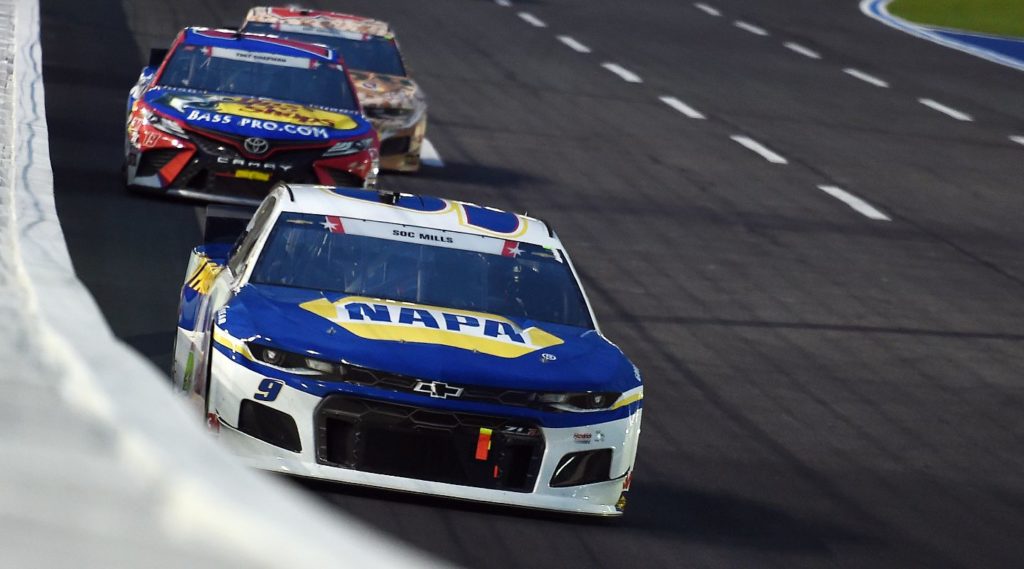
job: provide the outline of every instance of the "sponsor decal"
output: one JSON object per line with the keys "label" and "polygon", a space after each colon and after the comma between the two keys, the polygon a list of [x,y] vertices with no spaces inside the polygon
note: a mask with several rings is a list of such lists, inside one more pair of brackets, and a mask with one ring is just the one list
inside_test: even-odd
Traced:
{"label": "sponsor decal", "polygon": [[586,444],[590,444],[594,436],[592,433],[586,432],[577,432],[573,434],[573,441],[577,443]]}
{"label": "sponsor decal", "polygon": [[541,362],[544,363],[552,362],[557,360],[557,356],[553,354],[547,353],[542,353],[540,357]]}
{"label": "sponsor decal", "polygon": [[333,302],[323,298],[303,303],[300,307],[326,319],[355,335],[365,339],[373,340],[420,343],[447,346],[504,358],[515,358],[563,343],[561,339],[539,328],[522,329],[512,321],[496,315],[356,296],[347,296]]}
{"label": "sponsor decal", "polygon": [[352,117],[346,114],[289,103],[246,97],[216,96],[185,96],[177,94],[168,94],[154,102],[169,106],[184,114],[185,121],[216,126],[233,126],[252,129],[270,133],[281,133],[328,140],[332,135],[331,130],[354,130],[359,126]]}
{"label": "sponsor decal", "polygon": [[203,259],[186,282],[186,286],[200,294],[207,294],[215,279],[223,267],[207,259]]}

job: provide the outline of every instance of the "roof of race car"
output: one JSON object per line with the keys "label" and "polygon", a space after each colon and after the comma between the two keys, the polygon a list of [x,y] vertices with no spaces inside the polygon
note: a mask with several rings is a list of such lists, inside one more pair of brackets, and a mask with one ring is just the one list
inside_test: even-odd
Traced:
{"label": "roof of race car", "polygon": [[395,204],[383,203],[377,190],[310,185],[289,185],[293,200],[281,199],[283,210],[292,212],[370,220],[473,234],[561,249],[562,245],[551,229],[541,220],[523,215],[461,201],[410,194],[399,194]]}
{"label": "roof of race car", "polygon": [[376,36],[390,38],[394,35],[389,23],[383,21],[349,14],[337,12],[284,7],[253,7],[247,14],[245,21],[281,25],[288,25],[302,27],[304,32],[325,35],[333,35],[356,34],[363,36]]}
{"label": "roof of race car", "polygon": [[183,42],[189,45],[204,46],[219,48],[232,48],[278,55],[303,57],[336,64],[339,56],[335,51],[326,46],[260,34],[252,34],[198,27],[185,28]]}

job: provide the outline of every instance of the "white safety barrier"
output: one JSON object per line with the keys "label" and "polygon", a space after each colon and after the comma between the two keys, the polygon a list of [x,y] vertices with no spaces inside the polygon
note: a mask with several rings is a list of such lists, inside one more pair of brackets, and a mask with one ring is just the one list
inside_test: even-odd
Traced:
{"label": "white safety barrier", "polygon": [[281,480],[243,468],[225,455],[202,429],[200,418],[186,411],[157,370],[113,336],[92,298],[75,276],[55,210],[42,82],[38,0],[0,0],[0,81],[0,567],[169,567],[261,567],[290,568],[438,566],[438,562],[330,510]]}

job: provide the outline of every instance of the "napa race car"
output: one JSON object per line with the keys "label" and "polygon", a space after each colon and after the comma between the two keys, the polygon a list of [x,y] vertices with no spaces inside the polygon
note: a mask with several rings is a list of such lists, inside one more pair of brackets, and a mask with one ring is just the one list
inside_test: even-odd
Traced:
{"label": "napa race car", "polygon": [[187,28],[178,34],[170,50],[154,50],[149,67],[144,68],[128,99],[124,170],[127,186],[132,189],[231,203],[259,203],[277,181],[373,186],[379,166],[379,142],[376,133],[364,117],[340,56],[330,48],[291,40],[201,28]]}
{"label": "napa race car", "polygon": [[277,36],[327,45],[341,53],[347,65],[365,113],[381,137],[381,169],[411,172],[419,169],[421,152],[427,124],[427,103],[421,88],[409,75],[392,28],[387,22],[343,13],[282,7],[254,7],[247,14],[242,30],[248,32],[272,34]]}
{"label": "napa race car", "polygon": [[282,184],[274,189],[254,214],[209,208],[204,244],[193,249],[181,293],[173,372],[174,385],[204,414],[221,441],[250,466],[297,476],[499,504],[605,516],[620,515],[631,480],[641,422],[643,390],[640,372],[599,330],[569,258],[554,232],[541,220],[458,201],[361,189]]}

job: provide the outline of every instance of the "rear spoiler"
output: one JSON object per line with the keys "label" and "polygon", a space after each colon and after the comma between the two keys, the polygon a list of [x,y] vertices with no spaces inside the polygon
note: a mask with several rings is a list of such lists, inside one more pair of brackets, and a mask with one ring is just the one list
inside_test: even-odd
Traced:
{"label": "rear spoiler", "polygon": [[234,243],[245,230],[257,207],[218,205],[211,205],[206,207],[203,237],[203,243]]}

